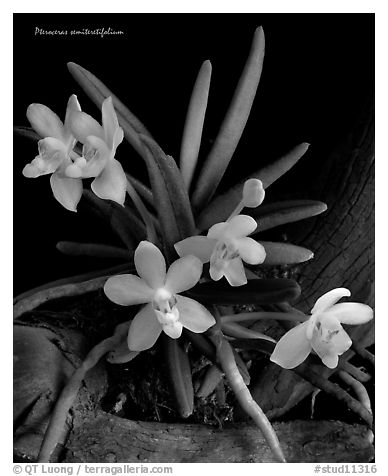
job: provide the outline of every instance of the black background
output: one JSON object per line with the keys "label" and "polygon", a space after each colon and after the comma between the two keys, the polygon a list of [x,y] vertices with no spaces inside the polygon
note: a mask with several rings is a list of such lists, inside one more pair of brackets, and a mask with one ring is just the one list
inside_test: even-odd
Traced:
{"label": "black background", "polygon": [[[254,29],[262,24],[266,38],[266,52],[262,77],[248,124],[223,183],[223,188],[258,168],[258,164],[272,161],[302,141],[311,143],[310,150],[293,171],[278,181],[268,192],[266,200],[279,196],[288,195],[295,199],[304,197],[304,183],[314,181],[314,171],[323,165],[325,156],[352,129],[374,87],[374,14],[38,14],[15,14],[14,19],[14,125],[29,125],[24,113],[28,105],[35,102],[49,106],[63,119],[68,98],[73,92],[77,95],[83,109],[98,119],[101,115],[68,73],[66,64],[69,60],[78,63],[95,74],[139,117],[168,154],[178,158],[184,120],[192,86],[201,63],[210,58],[213,68],[212,80],[200,158],[204,158],[217,132],[228,105],[248,53]],[[62,256],[55,248],[56,241],[63,240],[114,243],[109,231],[91,216],[67,212],[52,196],[48,177],[25,179],[21,173],[24,165],[36,156],[36,145],[18,137],[14,146],[14,291],[18,293],[48,281],[110,265],[102,261]],[[126,144],[121,145],[116,156],[129,172],[144,177],[145,171],[142,159]],[[72,29],[99,28],[123,30],[124,35],[110,36],[69,36]],[[67,36],[35,35],[35,28],[69,31]]]}

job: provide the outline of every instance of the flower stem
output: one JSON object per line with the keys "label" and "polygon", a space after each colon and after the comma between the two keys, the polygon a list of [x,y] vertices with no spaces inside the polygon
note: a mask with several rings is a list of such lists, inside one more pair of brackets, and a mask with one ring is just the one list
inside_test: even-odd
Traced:
{"label": "flower stem", "polygon": [[142,200],[129,180],[127,178],[127,192],[141,216],[146,227],[147,239],[154,244],[157,243],[157,234],[153,222],[152,218],[150,214],[146,208]]}
{"label": "flower stem", "polygon": [[76,398],[83,379],[85,378],[87,371],[94,367],[102,356],[111,350],[119,344],[121,338],[121,334],[116,334],[104,340],[91,349],[86,358],[72,376],[62,391],[60,396],[57,401],[51,416],[50,421],[41,446],[38,458],[38,462],[50,462],[50,458],[58,443],[62,434],[68,413]]}
{"label": "flower stem", "polygon": [[231,347],[220,331],[214,330],[212,339],[216,346],[217,350],[218,359],[223,371],[229,382],[241,406],[244,410],[253,420],[260,429],[278,462],[286,463],[286,460],[275,432],[272,426],[262,410],[252,397],[249,390],[245,384],[236,364],[235,358]]}
{"label": "flower stem", "polygon": [[229,222],[233,217],[237,215],[243,210],[244,206],[244,205],[243,201],[240,201],[239,203],[229,216],[226,221],[227,222]]}

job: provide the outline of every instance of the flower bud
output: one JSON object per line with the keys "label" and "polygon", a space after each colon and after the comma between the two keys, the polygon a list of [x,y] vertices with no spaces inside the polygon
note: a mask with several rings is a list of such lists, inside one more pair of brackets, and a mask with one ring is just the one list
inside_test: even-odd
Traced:
{"label": "flower bud", "polygon": [[252,178],[247,180],[244,185],[243,190],[243,195],[242,202],[245,207],[254,208],[258,206],[263,202],[265,196],[265,192],[261,180]]}

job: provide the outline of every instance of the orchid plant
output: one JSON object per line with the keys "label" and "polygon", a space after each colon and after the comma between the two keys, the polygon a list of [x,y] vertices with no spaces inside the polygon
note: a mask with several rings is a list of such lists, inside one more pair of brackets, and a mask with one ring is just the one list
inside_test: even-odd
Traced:
{"label": "orchid plant", "polygon": [[[105,214],[127,249],[116,254],[125,258],[125,263],[117,272],[87,281],[84,286],[87,291],[103,287],[107,299],[122,306],[142,306],[132,319],[118,326],[115,333],[92,350],[74,378],[80,383],[85,372],[105,353],[110,363],[126,362],[155,345],[162,332],[168,336],[166,361],[173,379],[178,411],[185,418],[193,412],[193,394],[191,376],[182,373],[182,359],[190,367],[189,356],[183,351],[175,352],[183,339],[199,349],[226,377],[239,402],[263,433],[277,461],[286,461],[274,429],[248,390],[249,372],[238,353],[238,339],[249,339],[274,362],[286,369],[297,367],[314,351],[328,368],[335,368],[341,355],[349,349],[352,341],[340,324],[363,324],[372,318],[372,311],[366,304],[336,303],[340,298],[351,295],[344,287],[327,292],[316,303],[309,318],[292,307],[285,312],[270,312],[265,307],[294,301],[302,293],[298,283],[291,279],[261,279],[255,272],[261,266],[302,263],[314,257],[312,251],[291,244],[259,241],[254,236],[258,231],[325,212],[326,204],[314,201],[305,201],[295,210],[280,201],[266,216],[265,228],[258,212],[262,206],[266,188],[297,162],[308,149],[308,144],[301,144],[268,168],[259,170],[225,194],[213,197],[242,134],[260,78],[264,55],[264,34],[261,27],[255,33],[246,68],[214,145],[205,162],[197,181],[193,181],[199,153],[211,75],[211,64],[208,60],[200,68],[187,115],[179,163],[164,153],[141,122],[90,72],[73,63],[68,64],[70,72],[85,92],[102,109],[102,125],[81,109],[75,94],[69,98],[64,124],[47,106],[32,104],[26,112],[32,127],[41,138],[38,143],[39,155],[22,169],[24,176],[30,178],[51,174],[50,182],[54,196],[65,209],[75,211],[82,195]],[[58,441],[62,425],[76,394],[73,379],[64,390],[73,395],[56,408],[42,444],[39,461],[48,461]],[[124,137],[142,157],[147,167],[151,188],[126,172],[116,156],[118,148]],[[296,325],[279,340],[244,326],[243,321],[260,319],[288,320]],[[17,302],[15,310],[17,315],[33,308],[46,298],[32,294]],[[238,305],[262,306],[262,311],[245,314],[238,311]],[[84,180],[92,178],[91,193],[86,190]],[[105,248],[94,245],[94,254],[106,252]],[[106,214],[106,201],[114,204]]]}

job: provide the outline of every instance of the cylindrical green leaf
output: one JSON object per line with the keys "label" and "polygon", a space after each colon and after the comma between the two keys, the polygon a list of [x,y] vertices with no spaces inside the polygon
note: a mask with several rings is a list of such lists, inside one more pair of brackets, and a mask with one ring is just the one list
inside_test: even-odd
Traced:
{"label": "cylindrical green leaf", "polygon": [[309,146],[307,143],[302,143],[294,148],[288,153],[273,163],[258,170],[234,186],[225,193],[218,196],[202,211],[197,221],[198,229],[205,230],[214,224],[220,222],[225,221],[240,202],[242,198],[243,188],[247,179],[252,178],[256,178],[262,181],[264,189],[268,188],[272,184],[296,164],[301,157],[305,154]]}
{"label": "cylindrical green leaf", "polygon": [[91,243],[83,243],[67,241],[61,241],[57,243],[56,248],[62,253],[67,255],[76,256],[85,256],[105,258],[113,258],[129,260],[130,255],[126,249],[108,245],[103,244]]}
{"label": "cylindrical green leaf", "polygon": [[[95,194],[88,190],[84,190],[83,195],[89,207],[109,224],[113,230],[120,238],[130,251],[134,250],[135,244],[146,237],[146,232],[145,227],[141,220],[128,208],[125,208],[114,202],[98,198]],[[79,204],[83,207],[83,201]]]}
{"label": "cylindrical green leaf", "polygon": [[178,340],[169,338],[165,333],[163,336],[163,343],[168,371],[169,373],[171,388],[175,397],[176,405],[176,409],[182,418],[187,418],[192,414],[194,402],[194,392],[193,388],[190,363],[187,353],[179,346]]}
{"label": "cylindrical green leaf", "polygon": [[146,159],[146,163],[152,188],[154,199],[157,204],[158,216],[164,243],[165,251],[169,260],[176,255],[173,245],[177,242],[195,233],[195,228],[193,215],[188,195],[180,173],[173,158],[165,155],[158,145],[151,139],[145,136],[140,135],[141,140],[143,141]]}
{"label": "cylindrical green leaf", "polygon": [[202,65],[199,72],[194,86],[187,113],[181,146],[180,159],[180,168],[184,182],[188,191],[190,186],[197,162],[201,141],[203,127],[207,105],[210,85],[211,73],[212,69],[210,61],[205,61]]}
{"label": "cylindrical green leaf", "polygon": [[286,201],[276,202],[268,205],[266,204],[253,209],[248,212],[252,217],[256,219],[258,225],[253,234],[273,228],[277,226],[298,221],[318,215],[326,211],[328,206],[323,202],[310,200],[294,200],[292,201]]}
{"label": "cylindrical green leaf", "polygon": [[200,387],[196,393],[197,398],[206,398],[215,390],[217,386],[221,381],[223,377],[223,372],[215,365],[209,365],[204,376]]}
{"label": "cylindrical green leaf", "polygon": [[130,181],[133,186],[138,193],[147,203],[153,207],[154,207],[153,195],[151,189],[144,184],[139,180],[128,173],[126,173],[127,180]]}
{"label": "cylindrical green leaf", "polygon": [[13,129],[14,134],[22,137],[26,138],[35,142],[36,142],[43,138],[30,127],[16,126]]}
{"label": "cylindrical green leaf", "polygon": [[196,187],[193,196],[193,205],[196,210],[200,210],[210,200],[217,188],[221,180],[239,142],[249,116],[261,75],[264,57],[264,50],[265,44],[263,27],[258,27],[255,32],[249,55],[235,92],[231,103],[216,139],[202,170]]}
{"label": "cylindrical green leaf", "polygon": [[221,327],[222,331],[227,335],[236,338],[242,338],[255,339],[266,340],[272,342],[276,342],[274,339],[262,333],[253,330],[238,324],[234,322],[222,322]]}
{"label": "cylindrical green leaf", "polygon": [[262,265],[273,265],[292,264],[301,263],[309,260],[313,258],[314,254],[312,251],[305,248],[287,243],[260,241],[258,242],[262,244],[265,249],[266,253],[266,257]]}
{"label": "cylindrical green leaf", "polygon": [[299,297],[301,291],[299,286],[295,281],[288,279],[255,279],[248,280],[247,284],[232,289],[226,281],[208,282],[199,284],[186,293],[190,297],[205,304],[225,305],[244,304],[271,304],[292,301]]}

